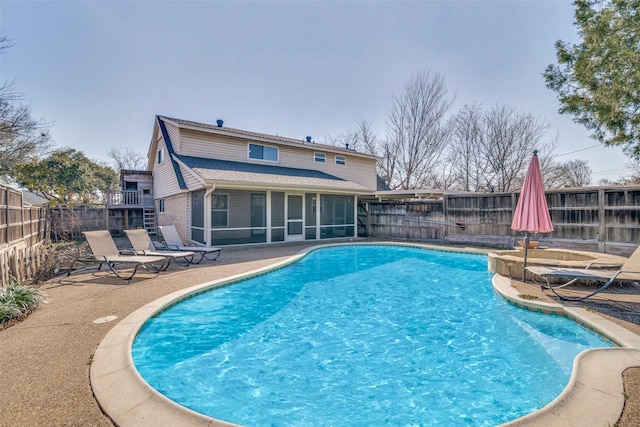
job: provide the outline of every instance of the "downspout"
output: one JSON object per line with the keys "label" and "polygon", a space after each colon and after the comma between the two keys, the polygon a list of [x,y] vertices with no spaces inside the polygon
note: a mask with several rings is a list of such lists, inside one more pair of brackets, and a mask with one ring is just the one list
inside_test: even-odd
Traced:
{"label": "downspout", "polygon": [[216,187],[214,182],[205,182],[204,208],[204,226],[205,242],[206,246],[211,246],[211,196],[214,191]]}

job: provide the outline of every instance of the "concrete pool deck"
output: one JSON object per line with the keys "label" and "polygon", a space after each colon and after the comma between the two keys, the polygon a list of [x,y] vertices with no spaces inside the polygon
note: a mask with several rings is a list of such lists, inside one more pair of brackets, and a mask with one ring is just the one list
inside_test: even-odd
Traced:
{"label": "concrete pool deck", "polygon": [[[127,317],[140,308],[161,298],[168,301],[169,295],[197,284],[245,273],[285,261],[302,250],[316,245],[306,243],[225,249],[219,261],[186,268],[172,265],[167,272],[156,277],[148,274],[140,274],[129,284],[106,274],[77,274],[63,280],[56,278],[46,283],[42,288],[48,293],[50,302],[42,306],[21,323],[0,332],[0,363],[3,368],[2,382],[0,386],[0,426],[112,426],[114,422],[97,403],[89,377],[91,368],[91,380],[104,383],[94,391],[101,401],[100,393],[110,393],[112,384],[123,385],[132,382],[139,387],[134,374],[133,382],[116,376],[127,367],[128,361],[108,348],[121,340],[130,340],[130,331],[118,336],[117,329],[125,329],[141,319]],[[113,393],[111,403],[103,403],[107,413],[114,417],[117,425],[187,425],[181,411],[176,418],[158,417],[156,404],[166,407],[164,398],[153,395],[152,391],[144,388],[132,393]],[[592,374],[611,372],[615,389],[607,394],[619,396],[622,379],[607,361],[605,368],[592,370]],[[197,425],[216,425],[209,418],[195,417]],[[590,402],[585,402],[581,415],[589,414]],[[112,404],[121,405],[116,410],[105,407]],[[639,358],[630,364],[640,366]],[[116,321],[109,321],[110,316],[117,316]],[[624,352],[635,353],[624,349],[616,349]],[[152,307],[159,307],[156,301]]]}

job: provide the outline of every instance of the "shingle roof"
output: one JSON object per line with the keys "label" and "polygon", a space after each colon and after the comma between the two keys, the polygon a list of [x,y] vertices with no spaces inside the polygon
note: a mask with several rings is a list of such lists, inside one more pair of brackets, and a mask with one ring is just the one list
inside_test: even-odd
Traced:
{"label": "shingle roof", "polygon": [[235,182],[242,183],[255,183],[263,186],[268,185],[287,187],[303,187],[370,192],[366,187],[319,171],[252,163],[247,163],[180,155],[176,154],[175,157],[198,174],[204,179],[231,183]]}
{"label": "shingle roof", "polygon": [[178,184],[180,189],[185,190],[189,188],[186,183],[178,165],[174,160],[172,156],[175,152],[173,146],[173,144],[168,133],[164,122],[160,116],[156,116],[163,137],[167,148],[169,158],[172,164]]}

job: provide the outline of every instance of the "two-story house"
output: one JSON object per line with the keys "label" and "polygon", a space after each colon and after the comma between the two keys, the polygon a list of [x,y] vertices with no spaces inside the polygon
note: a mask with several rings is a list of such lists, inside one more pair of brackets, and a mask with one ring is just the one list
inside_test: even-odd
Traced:
{"label": "two-story house", "polygon": [[199,123],[156,115],[148,156],[149,160],[147,169],[153,173],[153,192],[159,225],[174,224],[184,238],[212,245],[279,242],[301,240],[315,240],[344,237],[355,237],[357,232],[357,203],[359,195],[375,193],[377,186],[376,157],[349,149],[314,143],[311,138],[297,139],[257,133],[226,127],[220,119],[216,125]]}

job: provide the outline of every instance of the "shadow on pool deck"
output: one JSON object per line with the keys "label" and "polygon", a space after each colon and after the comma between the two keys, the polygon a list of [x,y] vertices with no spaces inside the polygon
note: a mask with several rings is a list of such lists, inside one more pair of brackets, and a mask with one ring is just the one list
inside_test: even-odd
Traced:
{"label": "shadow on pool deck", "polygon": [[[93,395],[89,380],[89,370],[94,351],[102,339],[116,323],[140,307],[172,292],[205,282],[250,271],[273,264],[316,244],[316,242],[238,248],[225,248],[219,260],[185,268],[172,264],[168,271],[157,276],[141,272],[128,284],[106,273],[86,273],[74,275],[67,279],[55,278],[41,286],[49,296],[49,303],[43,305],[22,322],[0,332],[0,365],[3,373],[0,388],[0,426],[112,426],[111,420],[103,414]],[[116,321],[102,323],[93,321],[108,316],[118,316]]]}

